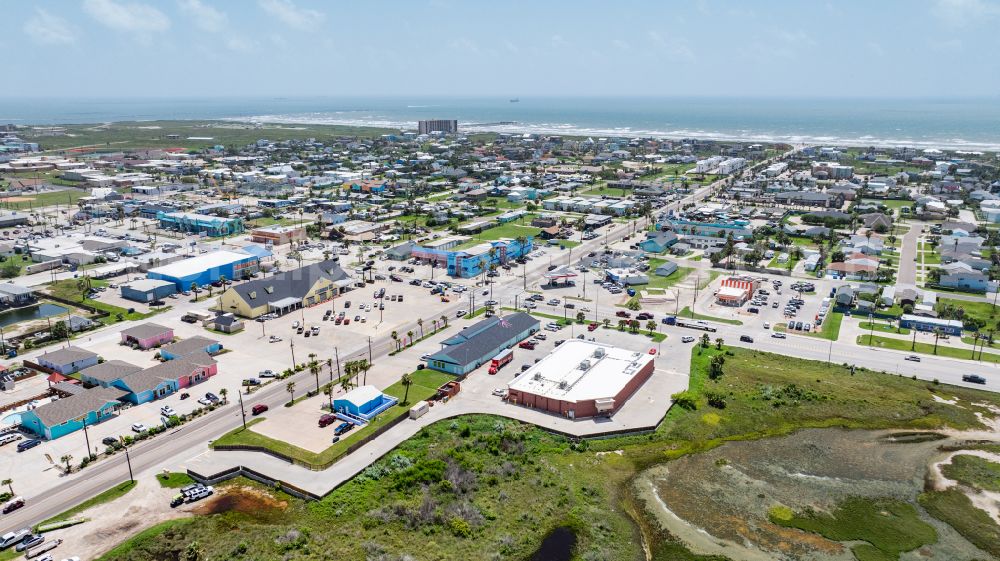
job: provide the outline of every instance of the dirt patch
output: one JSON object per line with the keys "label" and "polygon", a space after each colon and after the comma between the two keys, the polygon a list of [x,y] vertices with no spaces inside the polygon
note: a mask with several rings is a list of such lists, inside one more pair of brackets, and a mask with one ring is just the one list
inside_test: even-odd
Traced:
{"label": "dirt patch", "polygon": [[[685,542],[696,553],[725,555],[735,560],[756,560],[768,557],[828,561],[854,560],[848,544],[828,540],[816,534],[772,524],[768,515],[776,506],[794,512],[831,512],[843,501],[852,497],[887,498],[914,503],[934,465],[943,457],[942,449],[965,442],[934,432],[851,431],[835,429],[802,430],[788,437],[742,442],[731,442],[703,454],[692,455],[648,469],[637,479],[637,494],[645,500],[648,510],[666,531]],[[920,518],[937,529],[938,541],[912,554],[943,559],[971,559],[982,553],[945,524],[925,515]]]}
{"label": "dirt patch", "polygon": [[199,503],[191,512],[201,515],[219,514],[226,512],[237,512],[257,518],[264,518],[276,515],[287,508],[288,502],[277,499],[265,491],[249,486],[229,486],[218,489],[215,495]]}

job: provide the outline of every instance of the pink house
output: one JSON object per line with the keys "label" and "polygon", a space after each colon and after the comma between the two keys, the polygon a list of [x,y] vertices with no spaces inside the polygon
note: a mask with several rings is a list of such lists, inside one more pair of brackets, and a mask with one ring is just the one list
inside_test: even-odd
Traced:
{"label": "pink house", "polygon": [[121,331],[121,343],[125,345],[135,346],[144,350],[173,342],[174,333],[172,328],[153,323],[145,323]]}

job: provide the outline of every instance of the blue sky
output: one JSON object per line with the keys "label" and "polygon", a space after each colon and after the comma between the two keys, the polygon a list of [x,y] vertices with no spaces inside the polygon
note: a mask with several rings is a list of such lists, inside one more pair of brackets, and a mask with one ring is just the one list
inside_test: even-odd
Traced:
{"label": "blue sky", "polygon": [[1000,91],[1000,0],[916,0],[748,1],[707,0],[687,2],[610,0],[540,1],[433,0],[326,2],[296,0],[52,0],[0,2],[0,46],[5,54],[2,97],[125,97],[433,95],[607,96],[928,97],[997,96]]}

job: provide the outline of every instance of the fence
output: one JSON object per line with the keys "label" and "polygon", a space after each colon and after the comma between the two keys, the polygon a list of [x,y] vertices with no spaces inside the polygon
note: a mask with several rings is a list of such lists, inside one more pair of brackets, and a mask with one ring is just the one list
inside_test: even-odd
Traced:
{"label": "fence", "polygon": [[278,479],[271,478],[243,466],[236,466],[231,468],[210,476],[202,475],[190,469],[187,470],[188,475],[200,483],[208,485],[213,485],[240,476],[250,479],[269,486],[279,486],[282,491],[301,499],[306,500],[319,500],[321,497]]}

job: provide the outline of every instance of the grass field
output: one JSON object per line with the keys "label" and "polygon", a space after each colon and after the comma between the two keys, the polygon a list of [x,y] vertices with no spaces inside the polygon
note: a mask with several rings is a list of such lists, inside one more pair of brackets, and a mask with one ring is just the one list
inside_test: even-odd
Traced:
{"label": "grass field", "polygon": [[[972,349],[961,349],[950,347],[939,343],[936,354],[934,350],[934,345],[930,343],[917,342],[914,347],[913,342],[902,339],[895,339],[883,337],[877,335],[872,338],[873,347],[880,348],[905,351],[921,354],[926,354],[959,359],[972,360]],[[992,363],[1000,363],[1000,354],[983,353],[981,361]],[[869,346],[870,335],[862,335],[857,338],[857,344],[863,346]],[[977,349],[975,361],[981,359]]]}
{"label": "grass field", "polygon": [[783,526],[795,528],[819,534],[831,540],[843,542],[863,541],[868,543],[852,545],[851,549],[858,561],[878,561],[898,559],[900,553],[914,550],[920,547],[937,541],[937,534],[934,528],[920,519],[916,509],[911,504],[897,500],[854,497],[845,501],[832,513],[806,513],[783,517],[772,508],[771,521]]}
{"label": "grass field", "polygon": [[994,492],[1000,492],[1000,464],[977,456],[962,454],[952,457],[951,462],[942,466],[942,472],[945,477],[959,482],[967,486],[977,489]]}
{"label": "grass field", "polygon": [[904,335],[910,335],[910,329],[897,327],[887,323],[863,321],[859,323],[858,327],[863,330],[868,331],[872,330],[873,324],[874,322],[874,331],[876,332],[897,334]]}
{"label": "grass field", "polygon": [[839,338],[839,334],[844,315],[841,313],[834,312],[828,314],[819,331],[812,331],[807,333],[802,331],[794,331],[795,334],[828,340],[835,341]]}
{"label": "grass field", "polygon": [[988,302],[970,301],[960,300],[943,297],[938,298],[938,305],[951,306],[964,310],[965,317],[972,317],[985,322],[988,327],[995,326],[1000,319],[1000,312],[995,315],[992,300]]}
{"label": "grass field", "polygon": [[0,207],[13,210],[28,210],[57,205],[67,207],[75,207],[78,200],[83,197],[89,194],[86,190],[69,188],[59,191],[51,191],[35,194],[26,194],[22,196],[31,200],[25,201],[4,201],[0,200]]}
{"label": "grass field", "polygon": [[75,517],[82,512],[92,507],[112,501],[124,495],[133,489],[136,484],[134,481],[125,481],[61,513],[47,519],[37,524],[36,527],[50,523],[69,519]]}
{"label": "grass field", "polygon": [[661,265],[667,261],[663,259],[653,258],[648,259],[649,269],[646,273],[649,279],[649,283],[645,286],[656,289],[664,289],[669,288],[682,281],[686,278],[693,272],[694,268],[690,267],[682,267],[678,266],[677,270],[667,276],[660,276],[655,274],[655,270]]}
{"label": "grass field", "polygon": [[[467,249],[485,241],[494,241],[503,238],[508,238],[513,239],[519,236],[533,236],[537,238],[542,229],[528,226],[522,226],[512,223],[508,223],[489,228],[473,236],[470,241],[459,245],[452,249]],[[536,245],[541,241],[536,239]]]}
{"label": "grass field", "polygon": [[319,453],[309,451],[291,444],[264,436],[249,429],[252,423],[248,423],[248,429],[237,428],[214,441],[213,445],[234,445],[257,446],[273,450],[292,458],[305,465],[314,466],[327,466],[343,455],[352,444],[366,437],[408,410],[413,403],[433,396],[440,385],[455,378],[451,375],[427,369],[412,372],[412,384],[407,391],[400,381],[383,390],[383,393],[399,398],[399,403],[380,414],[377,418],[359,429],[353,430],[338,442]]}
{"label": "grass field", "polygon": [[[397,134],[398,129],[320,125],[269,125],[255,126],[215,121],[149,121],[145,122],[120,122],[107,126],[79,125],[66,125],[67,136],[54,137],[25,135],[26,139],[39,142],[43,150],[60,150],[82,146],[88,146],[97,151],[112,151],[133,148],[157,148],[180,147],[194,150],[212,147],[216,145],[241,146],[253,143],[264,137],[273,141],[314,138],[322,142],[341,136],[354,136],[371,138],[386,134]],[[188,140],[189,137],[209,137],[211,140]],[[167,135],[178,134],[180,139],[168,139]]]}
{"label": "grass field", "polygon": [[779,262],[779,256],[776,256],[766,265],[770,268],[776,269],[789,270],[793,269],[799,260],[794,258],[789,257],[787,261],[783,263]]}
{"label": "grass field", "polygon": [[[127,309],[116,306],[92,299],[80,299],[84,291],[78,283],[81,279],[66,279],[47,284],[47,291],[54,296],[74,302],[78,302],[108,312],[110,315],[99,320],[106,325],[123,321],[129,321],[146,319],[155,315],[169,310],[170,306],[158,308],[154,311],[147,313],[133,312],[129,313]],[[89,284],[93,287],[107,286],[107,282],[96,279],[91,279]]]}

